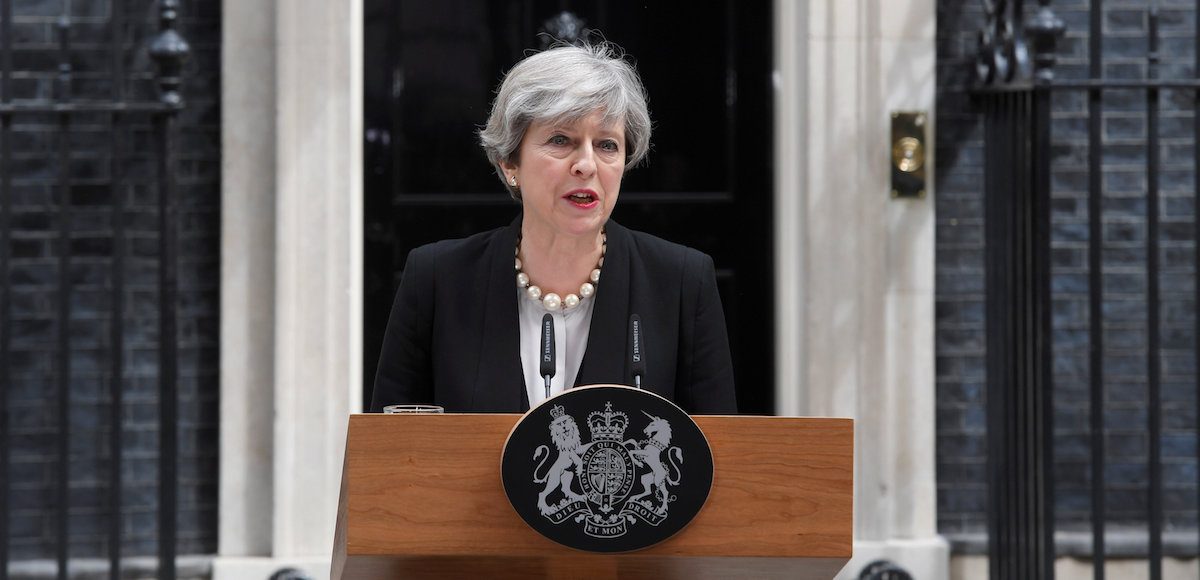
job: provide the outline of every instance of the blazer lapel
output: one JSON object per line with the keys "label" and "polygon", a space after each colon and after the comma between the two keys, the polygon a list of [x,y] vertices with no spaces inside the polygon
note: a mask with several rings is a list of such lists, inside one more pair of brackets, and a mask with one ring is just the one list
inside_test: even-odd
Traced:
{"label": "blazer lapel", "polygon": [[575,386],[594,384],[630,384],[626,360],[630,294],[630,258],[632,238],[626,229],[610,220],[606,227],[608,245],[596,294],[596,302],[592,315],[587,345]]}
{"label": "blazer lapel", "polygon": [[522,224],[519,214],[512,224],[494,236],[487,250],[490,267],[476,278],[480,284],[480,292],[485,298],[481,339],[479,349],[479,367],[470,409],[477,412],[514,412],[528,408],[527,398],[519,351],[520,337],[514,278],[514,261],[517,233]]}

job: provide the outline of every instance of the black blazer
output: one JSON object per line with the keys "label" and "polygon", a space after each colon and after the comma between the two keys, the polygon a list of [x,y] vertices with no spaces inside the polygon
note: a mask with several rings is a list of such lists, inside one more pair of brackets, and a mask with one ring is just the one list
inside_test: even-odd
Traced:
{"label": "black blazer", "polygon": [[[515,288],[514,251],[522,220],[520,216],[509,226],[458,240],[447,240],[419,247],[410,252],[385,333],[371,404],[372,411],[381,411],[384,405],[427,403],[443,406],[448,412],[519,412],[529,409],[519,349],[518,309]],[[735,413],[736,408],[730,350],[711,257],[698,251],[625,228],[610,220],[606,227],[608,247],[597,292],[585,353],[575,385],[602,383],[633,385],[628,354],[628,321],[632,312],[640,315],[644,330],[646,365],[643,387],[674,401],[689,413]]]}

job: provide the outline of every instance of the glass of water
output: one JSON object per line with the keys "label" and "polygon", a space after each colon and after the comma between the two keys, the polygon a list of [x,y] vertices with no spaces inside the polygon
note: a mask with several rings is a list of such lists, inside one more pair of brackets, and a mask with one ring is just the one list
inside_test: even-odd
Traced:
{"label": "glass of water", "polygon": [[403,404],[399,405],[388,405],[383,408],[384,414],[417,414],[440,413],[444,413],[444,408],[440,406],[420,404]]}

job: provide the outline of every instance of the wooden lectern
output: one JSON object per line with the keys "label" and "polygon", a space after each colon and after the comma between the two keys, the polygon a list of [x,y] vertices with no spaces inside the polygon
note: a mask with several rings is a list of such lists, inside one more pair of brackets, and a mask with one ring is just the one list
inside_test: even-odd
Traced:
{"label": "wooden lectern", "polygon": [[711,445],[715,468],[713,487],[704,509],[680,533],[648,549],[622,554],[591,554],[562,546],[532,531],[510,505],[501,484],[500,461],[505,441],[520,414],[447,414],[403,415],[359,414],[350,417],[332,566],[332,579],[455,578],[747,578],[832,579],[852,556],[853,421],[848,419],[730,416],[694,416]]}

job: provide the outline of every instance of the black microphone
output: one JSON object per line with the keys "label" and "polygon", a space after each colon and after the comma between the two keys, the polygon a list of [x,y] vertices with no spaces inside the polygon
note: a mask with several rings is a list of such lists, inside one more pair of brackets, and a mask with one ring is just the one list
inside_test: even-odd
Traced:
{"label": "black microphone", "polygon": [[645,360],[644,339],[641,322],[639,315],[635,313],[630,316],[630,358],[632,362],[632,370],[635,386],[640,389],[642,377],[645,375]]}
{"label": "black microphone", "polygon": [[540,373],[544,377],[546,398],[550,398],[551,386],[551,379],[556,373],[554,323],[552,314],[546,313],[542,320],[542,334],[540,356]]}

